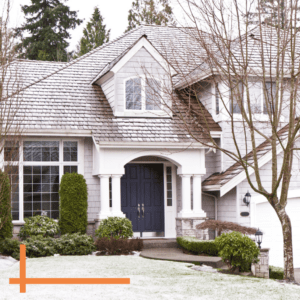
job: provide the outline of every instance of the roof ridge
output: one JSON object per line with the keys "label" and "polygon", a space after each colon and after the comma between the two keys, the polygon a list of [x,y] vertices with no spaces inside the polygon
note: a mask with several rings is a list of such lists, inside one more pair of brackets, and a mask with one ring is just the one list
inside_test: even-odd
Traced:
{"label": "roof ridge", "polygon": [[63,70],[68,68],[70,66],[93,54],[99,50],[104,48],[114,43],[120,39],[124,37],[130,33],[134,32],[143,27],[144,26],[139,26],[125,33],[117,38],[94,49],[87,53],[68,63],[62,67],[45,76],[38,79],[30,83],[24,87],[17,91],[7,96],[4,100],[17,94],[40,82],[54,75]]}

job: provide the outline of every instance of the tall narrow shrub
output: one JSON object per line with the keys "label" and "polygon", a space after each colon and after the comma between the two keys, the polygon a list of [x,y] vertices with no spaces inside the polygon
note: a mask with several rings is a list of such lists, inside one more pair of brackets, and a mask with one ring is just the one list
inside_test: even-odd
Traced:
{"label": "tall narrow shrub", "polygon": [[6,172],[2,172],[0,169],[0,239],[11,238],[12,236],[13,226],[12,222],[11,209],[10,185],[10,183],[9,177]]}
{"label": "tall narrow shrub", "polygon": [[83,175],[75,173],[67,173],[62,176],[59,193],[60,197],[60,213],[59,224],[62,234],[71,233],[80,233],[84,234],[86,232],[87,222],[87,197],[88,195],[86,182]]}

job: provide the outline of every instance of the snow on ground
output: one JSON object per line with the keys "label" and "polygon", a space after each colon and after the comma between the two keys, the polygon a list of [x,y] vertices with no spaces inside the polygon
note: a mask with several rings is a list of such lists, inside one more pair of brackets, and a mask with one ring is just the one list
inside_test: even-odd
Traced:
{"label": "snow on ground", "polygon": [[107,300],[114,299],[149,299],[153,300],[160,299],[241,299],[245,300],[250,299],[275,299],[300,299],[300,287],[281,284],[273,280],[269,280],[197,271],[190,268],[191,264],[175,262],[146,259],[139,256],[59,256],[53,257],[27,259],[27,278],[77,278],[128,277],[132,280],[130,285],[28,285],[26,294],[19,294],[19,285],[9,285],[9,278],[19,278],[19,263],[14,264],[10,269],[0,270],[0,300],[20,300],[54,300],[59,299],[66,300],[103,299]]}

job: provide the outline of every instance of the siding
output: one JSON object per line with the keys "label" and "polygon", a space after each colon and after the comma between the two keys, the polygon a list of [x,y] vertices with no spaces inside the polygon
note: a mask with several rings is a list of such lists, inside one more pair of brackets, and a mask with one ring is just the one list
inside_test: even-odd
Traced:
{"label": "siding", "polygon": [[84,149],[84,177],[85,177],[88,189],[88,221],[92,221],[96,218],[100,211],[100,180],[97,176],[93,176],[92,174],[93,166],[93,143],[92,138],[85,138]]}
{"label": "siding", "polygon": [[236,188],[234,188],[225,195],[222,197],[218,199],[218,204],[217,202],[218,210],[217,209],[218,216],[218,220],[223,221],[236,222]]}
{"label": "siding", "polygon": [[114,76],[113,76],[102,84],[101,86],[104,93],[112,109],[114,109],[115,103],[114,99],[115,93],[115,87],[114,80]]}

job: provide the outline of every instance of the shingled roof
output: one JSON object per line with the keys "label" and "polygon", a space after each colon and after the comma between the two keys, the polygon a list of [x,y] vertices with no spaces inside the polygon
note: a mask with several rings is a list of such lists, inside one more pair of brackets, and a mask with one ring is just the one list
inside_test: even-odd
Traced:
{"label": "shingled roof", "polygon": [[[230,167],[225,171],[221,173],[215,173],[210,176],[203,181],[202,185],[205,190],[220,190],[233,179],[245,171],[240,162],[236,162]],[[266,140],[256,148],[258,161],[271,151],[272,147],[270,141]],[[282,142],[285,140],[288,134],[289,124],[288,124],[278,131],[278,136]],[[250,164],[254,164],[253,150],[243,157],[243,160],[248,162]],[[276,143],[279,145],[279,142]],[[238,184],[239,182],[235,183]]]}
{"label": "shingled roof", "polygon": [[[22,82],[22,100],[19,106],[16,119],[24,129],[33,130],[66,130],[71,131],[89,130],[97,143],[108,141],[159,142],[194,142],[193,138],[184,130],[182,122],[176,113],[172,118],[146,118],[114,117],[113,112],[100,86],[91,84],[92,80],[108,65],[123,53],[141,37],[145,35],[156,49],[163,55],[170,55],[164,50],[168,49],[168,40],[179,37],[176,51],[185,52],[182,47],[187,40],[181,28],[158,26],[141,26],[106,44],[69,63],[57,63],[22,60],[18,62],[24,75]],[[198,125],[193,127],[193,134],[199,139],[207,140],[207,134],[201,125],[200,119]],[[211,116],[207,111],[207,116],[215,127],[214,131],[222,129],[213,120]],[[186,110],[184,104],[181,109]]]}

